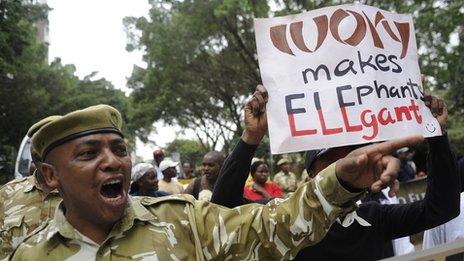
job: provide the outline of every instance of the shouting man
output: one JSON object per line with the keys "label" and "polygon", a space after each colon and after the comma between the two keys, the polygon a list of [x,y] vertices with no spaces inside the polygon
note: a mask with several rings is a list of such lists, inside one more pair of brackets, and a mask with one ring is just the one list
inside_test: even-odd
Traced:
{"label": "shouting man", "polygon": [[332,223],[339,217],[353,211],[357,200],[362,196],[366,188],[377,191],[394,180],[399,166],[399,161],[387,155],[390,151],[421,142],[423,138],[418,136],[381,143],[353,151],[318,174],[320,178],[301,187],[286,200],[281,202],[273,201],[266,205],[251,204],[233,209],[226,208],[202,201],[197,201],[188,195],[157,198],[143,197],[131,198],[128,194],[131,172],[131,162],[123,136],[121,114],[115,109],[106,105],[98,105],[64,115],[38,128],[32,136],[32,146],[44,161],[40,166],[47,187],[58,190],[63,200],[57,207],[53,220],[41,226],[23,242],[19,246],[13,254],[12,260],[65,260],[153,259],[168,260],[283,259],[293,258],[301,248],[315,244],[323,238]]}

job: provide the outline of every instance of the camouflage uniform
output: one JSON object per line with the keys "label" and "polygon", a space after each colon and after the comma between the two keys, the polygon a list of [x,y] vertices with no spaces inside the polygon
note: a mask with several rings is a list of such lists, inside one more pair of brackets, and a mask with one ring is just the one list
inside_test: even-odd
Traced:
{"label": "camouflage uniform", "polygon": [[277,183],[285,193],[287,193],[295,191],[297,187],[297,179],[294,173],[290,172],[287,174],[281,171],[275,175],[273,179],[275,183]]}
{"label": "camouflage uniform", "polygon": [[4,185],[0,190],[0,259],[6,258],[21,241],[25,238],[27,234],[31,232],[35,229],[44,221],[51,219],[55,212],[55,208],[61,199],[56,191],[47,194],[41,190],[34,175],[25,178],[16,179]]}
{"label": "camouflage uniform", "polygon": [[333,221],[338,217],[354,210],[356,200],[362,195],[348,192],[340,184],[335,174],[335,167],[333,165],[320,174],[320,178],[302,186],[287,200],[275,200],[265,205],[252,204],[230,209],[207,202],[194,200],[190,195],[175,195],[161,198],[135,197],[131,198],[122,218],[113,228],[104,242],[100,246],[81,234],[68,223],[63,214],[61,208],[57,208],[55,217],[49,224],[45,224],[19,246],[14,255],[12,260],[111,260],[115,259],[184,260],[278,260],[293,258],[302,247],[316,243],[323,238]]}

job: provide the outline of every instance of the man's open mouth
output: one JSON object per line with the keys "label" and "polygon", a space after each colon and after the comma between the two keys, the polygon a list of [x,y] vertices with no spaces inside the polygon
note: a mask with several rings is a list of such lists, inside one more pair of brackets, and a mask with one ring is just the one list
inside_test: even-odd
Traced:
{"label": "man's open mouth", "polygon": [[115,179],[107,181],[101,186],[100,193],[106,200],[117,200],[123,197],[124,193],[123,188],[123,184],[121,180],[113,180]]}

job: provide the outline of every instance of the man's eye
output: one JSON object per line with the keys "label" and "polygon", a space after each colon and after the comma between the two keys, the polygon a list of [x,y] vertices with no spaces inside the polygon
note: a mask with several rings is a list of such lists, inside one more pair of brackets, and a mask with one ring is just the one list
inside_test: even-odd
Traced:
{"label": "man's eye", "polygon": [[81,152],[77,155],[80,157],[86,158],[90,158],[96,155],[97,152],[94,150],[88,150],[86,151]]}
{"label": "man's eye", "polygon": [[124,156],[128,155],[127,148],[125,147],[120,147],[116,148],[116,153],[119,155]]}

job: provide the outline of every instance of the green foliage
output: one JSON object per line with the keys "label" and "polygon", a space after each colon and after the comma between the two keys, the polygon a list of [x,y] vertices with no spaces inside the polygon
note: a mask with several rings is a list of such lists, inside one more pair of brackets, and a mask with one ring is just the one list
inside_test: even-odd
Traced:
{"label": "green foliage", "polygon": [[[146,70],[137,67],[131,78],[130,87],[134,90],[132,96],[139,105],[135,113],[149,116],[143,119],[152,122],[161,119],[168,123],[176,123],[183,127],[191,127],[203,132],[206,141],[214,148],[220,139],[230,142],[231,137],[240,135],[242,131],[240,119],[244,97],[249,95],[259,81],[258,70],[251,17],[265,15],[268,7],[264,1],[215,1],[151,1],[153,6],[150,12],[150,21],[144,18],[125,18],[125,25],[131,33],[129,39],[133,41],[128,45],[128,49],[143,47],[146,51],[144,58],[148,65]],[[140,36],[136,38],[137,32],[141,32]]]}
{"label": "green foliage", "polygon": [[453,152],[458,156],[464,156],[464,118],[460,115],[454,115],[451,120],[451,124],[448,129],[448,135]]}
{"label": "green foliage", "polygon": [[[64,114],[77,109],[101,103],[105,103],[118,108],[125,117],[126,123],[130,114],[128,100],[122,91],[114,89],[111,83],[103,79],[93,80],[94,74],[90,75],[81,80],[75,75],[75,68],[71,65],[62,65],[59,59],[48,65],[46,57],[47,51],[45,46],[37,41],[34,22],[40,19],[46,19],[48,7],[40,5],[30,5],[25,1],[0,1],[0,123],[0,144],[18,149],[22,139],[31,125],[45,116],[56,114]],[[132,141],[133,133],[132,125],[128,125],[124,131],[129,140]]]}
{"label": "green foliage", "polygon": [[24,65],[25,62],[39,63],[44,61],[45,57],[44,49],[36,43],[35,30],[32,23],[46,17],[48,10],[47,6],[39,5],[33,5],[22,3],[28,1],[0,1],[0,68],[1,78],[5,77],[7,73],[14,75],[18,65]]}
{"label": "green foliage", "polygon": [[[129,17],[124,20],[129,36],[128,50],[137,49],[144,49],[146,53],[144,59],[148,64],[147,69],[136,68],[130,80],[130,86],[134,91],[131,98],[137,105],[134,111],[140,125],[146,126],[140,134],[148,133],[152,122],[161,119],[169,123],[176,123],[183,127],[189,127],[201,130],[208,135],[206,141],[214,147],[220,137],[226,141],[226,151],[230,149],[227,143],[241,134],[241,109],[245,100],[260,80],[252,24],[252,18],[284,15],[338,4],[349,3],[353,1],[278,0],[270,1],[238,0],[184,1],[166,0],[151,0],[150,19]],[[448,103],[452,114],[461,113],[464,107],[463,75],[464,71],[463,59],[464,21],[463,0],[448,1],[442,0],[408,0],[400,1],[366,0],[366,4],[401,13],[413,13],[422,72],[428,76],[427,83],[433,90],[443,90],[447,92]]]}
{"label": "green foliage", "polygon": [[23,136],[27,130],[27,125],[31,124],[36,116],[43,108],[40,100],[45,94],[44,90],[34,88],[38,83],[38,79],[46,64],[46,48],[37,42],[33,22],[46,16],[47,8],[43,6],[26,5],[21,1],[0,1],[0,123],[0,143],[4,146],[10,146],[17,148]]}
{"label": "green foliage", "polygon": [[[104,79],[92,80],[88,78],[80,80],[74,75],[74,66],[63,66],[58,60],[49,65],[44,64],[31,70],[23,71],[2,86],[4,87],[0,89],[0,101],[2,105],[0,119],[3,123],[0,128],[0,132],[2,143],[18,148],[20,142],[30,126],[38,120],[46,116],[56,114],[65,114],[74,110],[81,109],[85,107],[102,103],[108,104],[118,108],[125,117],[125,122],[130,121],[127,117],[129,109],[127,99],[122,91],[114,89],[110,82]],[[133,132],[127,125],[124,130],[127,138],[131,141],[133,136]]]}
{"label": "green foliage", "polygon": [[265,135],[263,139],[259,145],[255,153],[255,157],[266,159],[268,159],[271,157],[270,148],[270,143],[268,135]]}
{"label": "green foliage", "polygon": [[165,150],[168,155],[176,152],[180,153],[181,161],[184,162],[190,162],[193,166],[201,164],[203,156],[211,149],[204,146],[201,142],[197,140],[181,139],[175,139],[174,141],[168,144]]}

